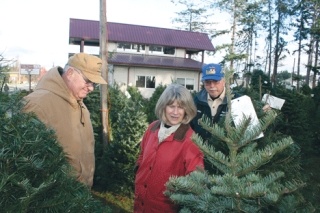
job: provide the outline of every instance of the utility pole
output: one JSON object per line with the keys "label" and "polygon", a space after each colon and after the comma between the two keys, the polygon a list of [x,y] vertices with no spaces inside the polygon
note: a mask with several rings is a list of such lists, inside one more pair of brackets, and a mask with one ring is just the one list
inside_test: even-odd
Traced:
{"label": "utility pole", "polygon": [[[102,60],[102,76],[108,83],[108,64],[107,57],[108,59],[107,43],[108,39],[107,32],[106,8],[106,0],[100,0],[100,36],[99,40],[100,48],[100,56]],[[108,86],[106,85],[100,85],[100,98],[101,110],[102,128],[103,126],[102,133],[103,139],[102,143],[105,145],[109,144],[108,143],[108,133],[109,128],[108,123],[109,118],[108,117],[108,107],[107,103],[108,97]]]}

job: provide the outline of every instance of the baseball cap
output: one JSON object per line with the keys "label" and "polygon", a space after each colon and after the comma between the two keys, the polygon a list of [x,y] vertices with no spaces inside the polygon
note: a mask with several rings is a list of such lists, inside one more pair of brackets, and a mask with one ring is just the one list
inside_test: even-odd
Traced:
{"label": "baseball cap", "polygon": [[223,73],[221,65],[217,64],[212,63],[205,65],[202,68],[202,81],[207,80],[212,80],[219,81],[224,77],[224,73]]}
{"label": "baseball cap", "polygon": [[101,84],[107,84],[107,82],[102,78],[101,73],[102,60],[98,57],[93,55],[91,55],[84,53],[77,53],[72,56],[69,59],[67,64],[81,71],[91,82]]}

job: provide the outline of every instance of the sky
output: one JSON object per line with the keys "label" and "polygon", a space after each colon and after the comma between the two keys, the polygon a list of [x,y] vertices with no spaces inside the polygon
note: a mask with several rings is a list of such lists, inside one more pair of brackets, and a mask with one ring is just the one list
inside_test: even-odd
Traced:
{"label": "sky", "polygon": [[[68,52],[79,52],[79,46],[69,46],[69,22],[70,18],[75,18],[99,21],[100,15],[100,0],[57,0],[53,1],[47,0],[0,0],[0,55],[9,60],[19,60],[20,64],[38,64],[47,69],[47,70],[54,66],[64,66],[67,61]],[[176,6],[169,0],[106,0],[107,4],[107,9],[106,16],[108,22],[113,22],[165,28],[174,28],[171,21],[176,15],[175,13],[185,9],[180,6]],[[215,27],[223,26],[224,27],[229,24],[229,19],[217,14],[215,18],[220,24]],[[221,58],[218,54],[212,58],[205,57],[205,63],[218,63]],[[84,52],[99,54],[99,48],[93,48],[85,47]],[[293,62],[289,60],[286,65],[288,70],[292,71]],[[220,42],[213,40],[213,45]]]}
{"label": "sky", "polygon": [[[45,0],[0,0],[0,54],[7,59],[18,59],[21,64],[39,64],[48,69],[53,66],[62,66],[66,63],[69,52],[79,51],[79,47],[71,46],[68,44],[69,34],[69,22],[70,18],[75,18],[99,21],[100,15],[100,0],[57,0],[53,1]],[[150,26],[168,28],[172,28],[171,20],[175,13],[175,6],[168,0],[106,0],[107,4],[107,12],[106,16],[108,22],[114,22]],[[95,53],[98,49],[85,48],[83,52]]]}

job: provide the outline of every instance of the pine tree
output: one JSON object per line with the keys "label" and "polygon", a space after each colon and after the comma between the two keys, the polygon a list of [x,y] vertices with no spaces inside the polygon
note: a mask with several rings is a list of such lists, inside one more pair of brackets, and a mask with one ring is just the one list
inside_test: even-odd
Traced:
{"label": "pine tree", "polygon": [[[101,147],[96,150],[96,169],[94,184],[94,188],[100,191],[107,191],[119,194],[132,195],[134,186],[134,168],[139,152],[139,143],[144,132],[147,127],[146,115],[143,111],[143,105],[136,100],[141,100],[140,98],[141,94],[137,94],[139,90],[136,90],[136,93],[131,93],[131,98],[127,98],[116,84],[108,88],[110,101],[109,105],[110,115],[109,113],[110,123],[110,131],[112,134],[110,141],[104,149],[102,154],[97,152],[98,151],[103,149]],[[99,100],[97,98],[96,104]]]}
{"label": "pine tree", "polygon": [[[192,139],[200,148],[203,152],[207,161],[216,168],[218,172],[213,174],[212,170],[200,171],[195,171],[184,177],[171,177],[167,184],[167,189],[165,193],[172,200],[181,206],[181,212],[256,212],[314,212],[312,205],[306,202],[298,190],[306,184],[299,179],[299,175],[295,176],[287,173],[298,173],[299,167],[292,163],[297,154],[293,152],[296,148],[295,144],[291,137],[286,137],[282,138],[266,136],[262,138],[256,139],[261,132],[266,132],[268,126],[274,122],[277,116],[277,112],[273,110],[268,111],[264,116],[259,118],[259,122],[252,127],[250,117],[243,117],[242,121],[236,126],[233,121],[232,117],[231,94],[228,83],[226,85],[226,94],[228,98],[228,110],[224,123],[211,125],[206,117],[200,119],[201,125],[211,133],[216,140],[215,146],[206,142],[199,136],[195,134]],[[226,72],[226,83],[232,74],[232,72]],[[271,138],[278,138],[272,142]],[[220,147],[227,147],[226,151]]]}

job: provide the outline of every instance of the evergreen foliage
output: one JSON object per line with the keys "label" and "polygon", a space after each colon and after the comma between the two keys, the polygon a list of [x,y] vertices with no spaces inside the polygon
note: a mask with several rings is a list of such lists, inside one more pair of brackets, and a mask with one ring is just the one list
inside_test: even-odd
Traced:
{"label": "evergreen foliage", "polygon": [[[259,118],[259,124],[249,128],[250,117],[244,117],[241,123],[235,126],[232,120],[231,94],[228,83],[227,88],[228,106],[229,110],[223,123],[213,125],[209,123],[208,119],[204,117],[200,120],[200,124],[212,134],[216,141],[214,145],[209,143],[196,134],[193,136],[193,140],[200,148],[203,152],[207,160],[217,169],[218,173],[210,173],[209,170],[205,171],[195,171],[184,177],[172,177],[167,183],[167,190],[165,194],[182,207],[180,212],[314,212],[314,207],[303,198],[299,191],[305,184],[300,178],[299,171],[300,167],[297,163],[297,158],[299,151],[298,147],[291,138],[283,134],[275,133],[271,135],[266,134],[268,128],[275,122],[278,112],[274,110],[269,111]],[[256,139],[261,132],[264,132],[265,137]],[[228,79],[231,72],[226,74]],[[223,151],[221,147],[228,147]]]}
{"label": "evergreen foliage", "polygon": [[252,90],[257,91],[264,90],[264,91],[269,89],[270,91],[271,87],[271,83],[267,75],[261,70],[255,69],[252,74],[251,78],[251,82],[250,86]]}
{"label": "evergreen foliage", "polygon": [[28,212],[32,213],[41,212],[110,212],[108,207],[106,207],[99,201],[94,199],[89,189],[84,185],[71,176],[72,169],[67,160],[61,146],[58,143],[54,131],[46,128],[44,124],[31,113],[27,114],[21,112],[20,94],[12,96],[3,96],[0,92],[0,175],[0,200],[1,212],[15,213],[20,212]]}
{"label": "evergreen foliage", "polygon": [[[100,190],[107,191],[115,193],[132,195],[134,183],[134,167],[139,151],[139,143],[144,132],[147,127],[146,116],[142,109],[143,105],[133,101],[131,98],[127,98],[117,85],[108,88],[110,101],[109,102],[109,114],[110,124],[112,131],[112,136],[110,142],[105,146],[98,146],[100,150],[103,149],[103,152],[96,151],[96,170],[94,183],[94,187]],[[137,90],[134,96],[136,100],[140,100]]]}
{"label": "evergreen foliage", "polygon": [[[280,88],[276,88],[273,92],[275,96],[285,99],[286,101],[277,119],[277,121],[270,130],[270,132],[275,132],[291,136],[300,151],[299,157],[300,159],[300,173],[297,172],[292,174],[290,171],[286,173],[286,176],[293,175],[301,177],[307,184],[301,191],[306,199],[312,201],[313,205],[319,209],[319,202],[320,197],[319,195],[320,189],[319,180],[319,171],[316,169],[319,163],[319,154],[320,150],[319,137],[319,124],[320,126],[319,111],[317,108],[317,89],[314,90],[314,97],[307,93],[306,95],[301,93]],[[281,163],[278,164],[288,170],[292,169],[292,165],[288,166],[288,168]]]}
{"label": "evergreen foliage", "polygon": [[139,104],[142,109],[144,109],[147,103],[147,101],[142,95],[138,89],[137,87],[133,86],[129,86],[127,89],[128,93],[132,96],[130,98],[132,102],[136,103],[134,104]]}
{"label": "evergreen foliage", "polygon": [[316,107],[310,95],[304,95],[300,93],[287,90],[278,89],[274,91],[276,97],[280,97],[286,100],[285,104],[281,110],[281,119],[278,124],[278,131],[291,136],[296,143],[300,146],[304,154],[313,150],[306,150],[309,149],[313,149],[311,145],[315,139],[315,132],[311,131],[312,127],[316,125],[315,115]]}
{"label": "evergreen foliage", "polygon": [[95,90],[88,95],[83,101],[88,109],[90,113],[90,116],[92,124],[94,130],[94,134],[96,143],[97,146],[97,142],[99,146],[99,144],[102,139],[101,131],[102,131],[101,112],[100,96],[100,92],[99,88],[95,88]]}
{"label": "evergreen foliage", "polygon": [[[272,164],[268,164],[268,169],[271,170],[270,166],[280,169],[286,173],[286,178],[296,178],[298,177],[307,183],[306,187],[302,188],[301,192],[307,200],[313,203],[314,206],[319,206],[318,201],[320,199],[319,194],[320,189],[319,182],[319,172],[315,169],[319,162],[319,154],[320,150],[319,137],[319,128],[320,123],[318,106],[319,104],[319,87],[317,87],[310,93],[308,89],[300,93],[295,90],[289,90],[279,84],[276,88],[262,88],[262,94],[267,93],[286,100],[275,121],[266,130],[264,139],[259,142],[261,144],[266,144],[281,138],[286,137],[286,135],[290,135],[295,142],[294,145],[285,150],[280,154],[274,157]],[[259,107],[261,107],[261,102],[254,100],[260,100],[259,96],[255,90],[246,88],[245,90],[237,88],[241,94],[246,94],[253,98],[253,102],[256,107],[257,114],[261,116],[263,114]],[[258,84],[253,78],[250,82]],[[280,159],[291,159],[284,161]]]}

